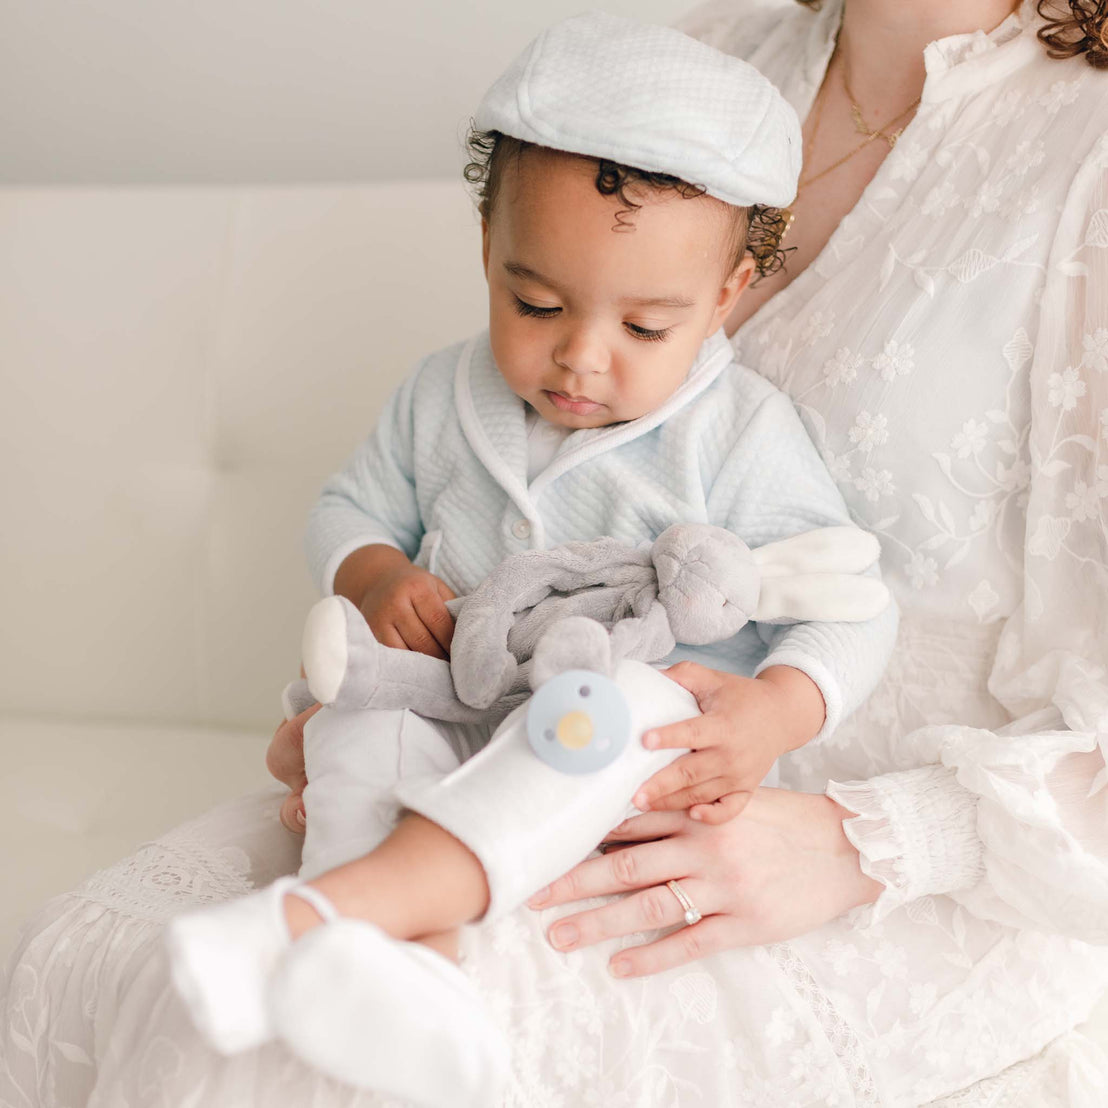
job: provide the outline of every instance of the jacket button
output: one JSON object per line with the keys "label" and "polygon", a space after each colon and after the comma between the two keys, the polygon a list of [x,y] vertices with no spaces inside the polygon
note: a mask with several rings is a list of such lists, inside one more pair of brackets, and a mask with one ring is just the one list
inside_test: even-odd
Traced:
{"label": "jacket button", "polygon": [[529,537],[532,529],[528,519],[520,518],[511,527],[512,534],[518,539],[522,540]]}

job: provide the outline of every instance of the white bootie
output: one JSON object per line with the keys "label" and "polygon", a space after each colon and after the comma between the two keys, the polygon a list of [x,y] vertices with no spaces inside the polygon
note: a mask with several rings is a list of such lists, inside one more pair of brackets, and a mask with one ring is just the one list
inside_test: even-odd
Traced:
{"label": "white bootie", "polygon": [[265,1002],[268,979],[291,943],[284,915],[284,897],[297,881],[285,877],[257,893],[203,910],[185,914],[170,921],[166,934],[172,980],[197,1028],[212,1047],[224,1054],[233,1054],[260,1045],[274,1036]]}
{"label": "white bootie", "polygon": [[505,1039],[491,1021],[475,988],[456,965],[420,944],[395,940],[373,925],[357,920],[339,919],[314,929],[293,945],[271,980],[268,1008],[274,1030],[292,1052],[313,1067],[348,1084],[394,1096],[427,1108],[489,1108],[496,1103],[508,1072],[509,1052]]}

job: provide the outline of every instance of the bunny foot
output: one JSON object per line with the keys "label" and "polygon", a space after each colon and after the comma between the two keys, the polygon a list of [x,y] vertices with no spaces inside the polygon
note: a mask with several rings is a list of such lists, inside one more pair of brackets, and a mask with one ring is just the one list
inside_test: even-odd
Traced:
{"label": "bunny foot", "polygon": [[367,708],[373,690],[378,686],[381,668],[380,655],[385,648],[377,642],[364,618],[351,602],[341,596],[331,596],[320,601],[310,610],[305,624],[302,642],[302,659],[309,688],[313,696],[322,704],[343,709]]}

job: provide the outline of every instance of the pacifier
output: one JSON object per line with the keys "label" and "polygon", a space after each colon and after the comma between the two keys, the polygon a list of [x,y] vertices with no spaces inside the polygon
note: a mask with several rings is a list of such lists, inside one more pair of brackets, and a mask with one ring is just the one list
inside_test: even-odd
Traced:
{"label": "pacifier", "polygon": [[545,681],[532,697],[527,710],[526,727],[529,744],[538,757],[553,768],[566,774],[588,774],[602,769],[615,760],[627,745],[631,734],[631,712],[624,694],[613,680],[597,672],[586,670],[568,670]]}

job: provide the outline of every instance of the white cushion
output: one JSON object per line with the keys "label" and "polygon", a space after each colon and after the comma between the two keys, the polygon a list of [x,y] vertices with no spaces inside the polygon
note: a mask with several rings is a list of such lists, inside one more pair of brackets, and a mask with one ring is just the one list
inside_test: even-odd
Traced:
{"label": "white cushion", "polygon": [[313,598],[300,549],[304,518],[322,480],[368,431],[385,396],[419,355],[481,328],[486,312],[477,220],[462,182],[440,181],[353,187],[11,190],[0,193],[0,385],[7,400],[0,446],[0,612],[0,712],[80,718],[122,718],[268,727],[279,717],[279,690],[297,671],[301,623]]}
{"label": "white cushion", "polygon": [[268,734],[193,727],[104,724],[7,718],[0,718],[0,810],[5,814],[4,848],[0,853],[0,964],[6,958],[25,915],[49,896],[68,890],[95,870],[129,855],[141,844],[218,803],[256,790],[284,791],[267,774],[263,763]]}

